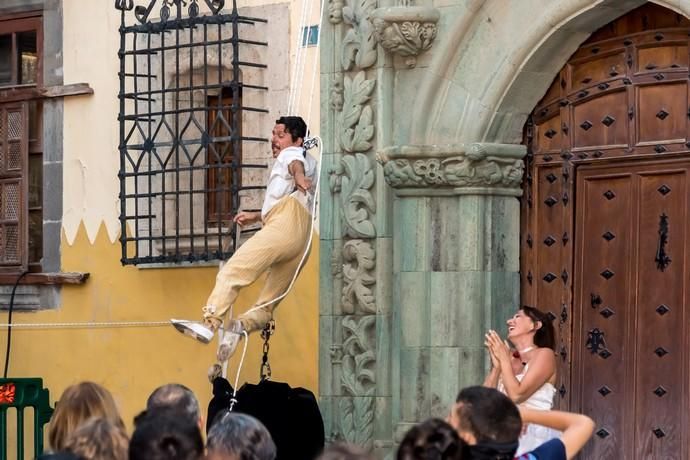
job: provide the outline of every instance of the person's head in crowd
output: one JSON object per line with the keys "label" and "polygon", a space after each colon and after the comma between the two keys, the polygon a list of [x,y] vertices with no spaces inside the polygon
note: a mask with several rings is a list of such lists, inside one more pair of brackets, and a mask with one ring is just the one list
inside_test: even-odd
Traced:
{"label": "person's head in crowd", "polygon": [[173,383],[161,386],[154,390],[149,397],[146,404],[146,411],[150,412],[162,409],[175,411],[179,414],[183,414],[198,424],[200,428],[203,427],[203,420],[201,414],[199,403],[193,392],[185,386],[180,384]]}
{"label": "person's head in crowd", "polygon": [[66,388],[57,402],[55,411],[51,418],[48,430],[48,439],[51,450],[55,452],[63,450],[67,439],[83,423],[93,418],[100,418],[105,419],[124,431],[124,424],[121,418],[112,395],[102,386],[92,382],[82,382]]}
{"label": "person's head in crowd", "polygon": [[181,417],[179,413],[173,410],[159,409],[150,412],[144,411],[135,418],[135,429],[132,435],[129,447],[129,460],[200,460],[204,454],[203,440],[198,423],[186,417]]}
{"label": "person's head in crowd", "polygon": [[522,428],[521,418],[517,407],[507,396],[495,389],[481,386],[472,386],[461,390],[449,418],[450,424],[457,430],[460,437],[470,446],[471,458],[490,458],[494,460],[512,459],[518,447],[518,441]]}
{"label": "person's head in crowd", "polygon": [[277,454],[275,445],[268,431],[260,421],[253,417],[245,414],[226,411],[217,414],[208,433],[207,448],[207,460],[274,460]]}
{"label": "person's head in crowd", "polygon": [[92,419],[84,423],[70,435],[65,444],[65,451],[73,454],[82,460],[127,460],[128,456],[128,448],[129,440],[126,433],[123,428],[114,424],[106,419],[101,418],[97,419]]}
{"label": "person's head in crowd", "polygon": [[397,460],[460,460],[469,458],[466,453],[467,446],[452,426],[446,422],[440,419],[432,418],[421,423],[413,427],[407,432],[400,445],[397,452]]}
{"label": "person's head in crowd", "polygon": [[334,443],[327,447],[318,458],[318,460],[371,460],[374,458],[363,449],[355,445],[344,443]]}

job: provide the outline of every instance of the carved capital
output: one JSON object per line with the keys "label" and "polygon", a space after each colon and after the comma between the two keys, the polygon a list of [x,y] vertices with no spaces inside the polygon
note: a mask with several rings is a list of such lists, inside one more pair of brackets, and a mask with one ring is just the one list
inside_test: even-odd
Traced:
{"label": "carved capital", "polygon": [[437,23],[440,17],[439,11],[435,8],[416,6],[397,6],[377,9],[372,13],[372,23],[378,41],[387,52],[399,55],[406,58],[406,64],[411,68],[416,65],[416,56],[429,49],[432,45],[437,33]]}
{"label": "carved capital", "polygon": [[524,170],[524,163],[522,159],[526,153],[525,145],[474,143],[472,144],[393,146],[384,149],[377,154],[377,159],[383,166],[384,175],[388,184],[395,189],[398,195],[434,195],[485,194],[521,196],[520,185]]}

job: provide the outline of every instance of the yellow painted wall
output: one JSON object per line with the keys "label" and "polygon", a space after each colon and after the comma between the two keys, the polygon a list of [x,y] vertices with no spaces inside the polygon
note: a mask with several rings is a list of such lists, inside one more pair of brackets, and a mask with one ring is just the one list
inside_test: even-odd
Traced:
{"label": "yellow painted wall", "polygon": [[[170,326],[161,327],[101,329],[81,328],[74,329],[14,330],[9,375],[13,377],[41,376],[51,393],[51,402],[55,400],[67,386],[82,380],[91,380],[102,384],[113,393],[126,422],[130,427],[132,418],[142,409],[148,395],[155,387],[172,381],[189,386],[199,397],[204,413],[211,396],[211,388],[206,377],[207,368],[214,360],[215,344],[205,346],[181,335]],[[104,227],[100,229],[94,242],[90,244],[82,225],[72,245],[63,240],[63,270],[89,272],[91,277],[86,284],[79,286],[65,286],[62,290],[62,307],[51,311],[15,314],[14,322],[159,321],[174,317],[199,317],[201,308],[212,286],[217,268],[143,269],[120,266],[120,244],[110,242]],[[277,331],[271,342],[271,358],[274,380],[308,388],[315,392],[317,387],[318,247],[314,247],[309,260],[292,292],[281,304],[276,313]],[[258,381],[261,346],[259,334],[250,336],[249,349],[240,381]],[[257,282],[243,293],[236,304],[236,308],[246,308],[256,299],[261,282]],[[5,350],[6,334],[0,331],[0,349]],[[234,375],[238,354],[229,366]],[[1,313],[0,321],[7,322],[7,313]]]}

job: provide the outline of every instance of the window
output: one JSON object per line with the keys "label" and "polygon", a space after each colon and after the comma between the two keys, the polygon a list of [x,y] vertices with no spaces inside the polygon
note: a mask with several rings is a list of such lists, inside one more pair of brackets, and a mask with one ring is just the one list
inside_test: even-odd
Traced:
{"label": "window", "polygon": [[173,2],[173,12],[156,21],[126,9],[122,16],[120,60],[120,206],[122,264],[177,264],[226,259],[233,253],[236,240],[242,237],[231,220],[237,212],[255,207],[254,201],[265,187],[267,140],[260,130],[265,129],[265,95],[270,88],[264,86],[266,65],[260,61],[261,52],[268,44],[257,39],[247,39],[256,24],[266,23],[263,19],[238,15],[222,9],[201,15],[193,3]]}
{"label": "window", "polygon": [[319,33],[319,25],[313,25],[311,26],[307,26],[302,29],[302,46],[305,47],[310,46],[314,46],[318,45]]}
{"label": "window", "polygon": [[35,88],[41,83],[41,46],[42,40],[41,17],[34,15],[0,20],[0,273],[16,274],[25,271],[40,272],[43,249],[43,188],[42,105],[36,98]]}
{"label": "window", "polygon": [[[236,190],[232,186],[241,187],[241,175],[233,172],[237,171],[242,159],[240,142],[238,152],[234,152],[231,139],[233,123],[233,113],[231,109],[233,102],[232,90],[225,87],[220,95],[208,97],[207,105],[209,108],[208,115],[207,130],[214,142],[210,142],[207,149],[207,164],[209,168],[207,175],[207,220],[210,225],[221,224],[227,226],[232,221],[233,213],[233,195],[236,195]],[[241,136],[241,123],[237,123],[238,135]],[[241,109],[236,116],[241,120]],[[241,98],[239,102],[241,107]]]}

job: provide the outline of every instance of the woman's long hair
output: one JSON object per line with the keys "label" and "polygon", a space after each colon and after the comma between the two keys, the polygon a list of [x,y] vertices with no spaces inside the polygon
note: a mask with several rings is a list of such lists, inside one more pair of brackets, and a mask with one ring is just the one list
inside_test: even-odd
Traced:
{"label": "woman's long hair", "polygon": [[536,330],[534,337],[534,343],[539,347],[549,348],[555,351],[555,332],[551,317],[536,308],[528,306],[522,306],[521,311],[523,311],[532,321],[541,323],[541,327]]}
{"label": "woman's long hair", "polygon": [[70,435],[83,423],[93,418],[103,418],[109,421],[118,428],[125,429],[124,424],[117,409],[115,402],[110,392],[103,387],[93,382],[82,382],[66,388],[57,403],[55,411],[51,418],[48,433],[48,438],[51,449],[55,452],[63,450],[66,442]]}

